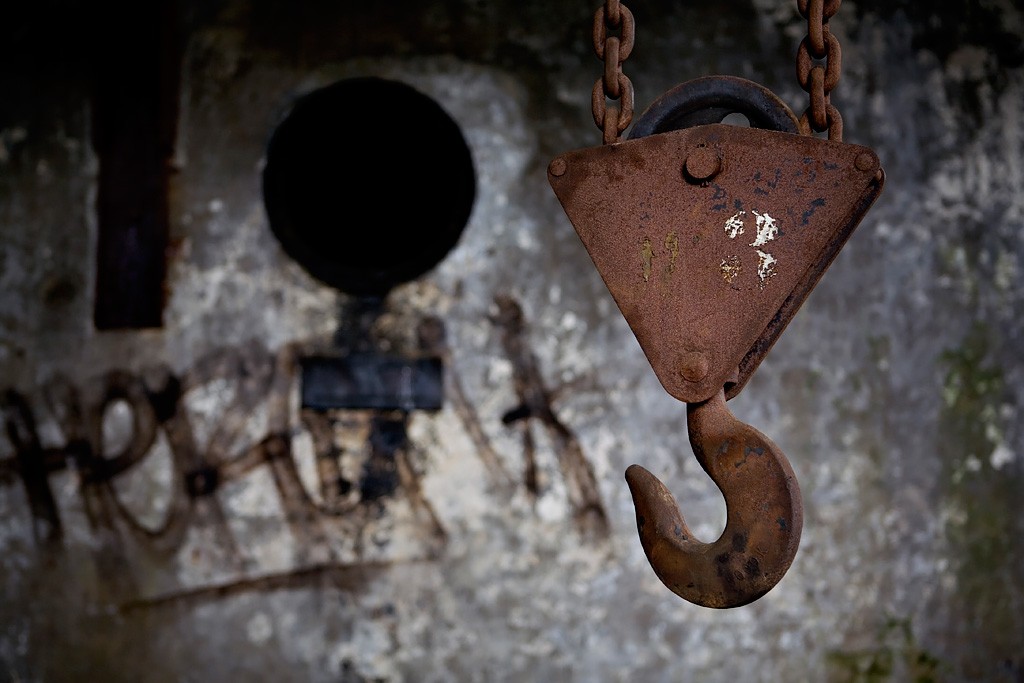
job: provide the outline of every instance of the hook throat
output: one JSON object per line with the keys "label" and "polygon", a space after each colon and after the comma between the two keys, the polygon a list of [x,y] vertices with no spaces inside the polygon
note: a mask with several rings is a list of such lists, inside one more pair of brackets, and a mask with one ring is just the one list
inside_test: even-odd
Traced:
{"label": "hook throat", "polygon": [[713,543],[704,543],[693,536],[671,492],[656,476],[637,464],[626,470],[626,479],[633,498],[641,544],[655,573],[668,588],[685,600],[707,607],[726,608],[743,606],[763,596],[781,580],[795,557],[803,525],[802,498],[797,480],[785,455],[769,438],[735,418],[725,404],[724,390],[707,402],[688,405],[688,432],[695,456],[725,497],[728,518],[722,535]]}

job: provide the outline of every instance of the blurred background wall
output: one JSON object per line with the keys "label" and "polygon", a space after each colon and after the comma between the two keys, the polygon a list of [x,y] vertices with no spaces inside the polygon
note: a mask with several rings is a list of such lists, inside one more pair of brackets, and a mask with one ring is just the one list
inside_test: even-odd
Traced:
{"label": "blurred background wall", "polygon": [[[142,9],[130,5],[42,0],[5,8],[0,70],[0,375],[6,431],[0,438],[0,681],[753,681],[1024,680],[1024,361],[1024,9],[1014,0],[846,1],[831,27],[843,45],[844,72],[834,99],[844,114],[847,141],[874,147],[889,175],[884,193],[732,409],[775,440],[790,457],[807,505],[802,545],[790,572],[770,594],[748,607],[718,612],[683,603],[661,585],[643,556],[622,471],[638,461],[667,482],[697,534],[711,541],[725,525],[724,502],[691,455],[685,436],[685,407],[663,392],[546,182],[547,163],[562,151],[599,144],[588,97],[601,68],[589,41],[595,2],[429,0],[380,2],[168,1]],[[261,181],[269,139],[299,97],[339,80],[375,76],[407,84],[437,102],[458,126],[472,156],[476,200],[461,239],[436,268],[376,301],[346,295],[314,278],[285,252],[269,225]],[[807,27],[789,0],[633,1],[638,43],[625,68],[636,87],[637,110],[678,82],[713,73],[741,75],[771,87],[799,112],[807,105],[794,76],[794,54]],[[386,193],[338,194],[338,209],[369,262],[384,263],[433,222],[403,213],[420,184],[450,171],[445,152],[432,164],[410,163],[388,134],[358,120],[379,116],[381,103],[353,97],[338,125],[342,139],[336,173],[378,178]],[[442,362],[445,394],[440,408],[310,410],[300,407],[302,359],[359,352]],[[117,317],[129,307],[96,303],[112,288],[142,306],[133,329]],[[399,109],[395,137],[426,124]],[[151,282],[131,269],[155,255],[161,266]],[[110,229],[119,235],[122,262],[104,252]]]}

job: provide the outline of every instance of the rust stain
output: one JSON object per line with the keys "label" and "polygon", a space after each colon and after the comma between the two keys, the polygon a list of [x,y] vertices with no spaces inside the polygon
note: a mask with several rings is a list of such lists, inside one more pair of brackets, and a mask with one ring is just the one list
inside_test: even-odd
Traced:
{"label": "rust stain", "polygon": [[673,231],[668,234],[665,239],[665,247],[669,252],[669,258],[668,273],[671,274],[675,271],[675,266],[679,253],[679,241],[677,232]]}
{"label": "rust stain", "polygon": [[643,276],[644,282],[649,282],[652,269],[652,265],[654,253],[652,246],[652,241],[648,238],[644,238],[641,250],[641,258],[643,266]]}
{"label": "rust stain", "polygon": [[726,283],[732,284],[735,279],[742,273],[742,265],[738,256],[733,255],[722,260],[720,267],[721,274]]}

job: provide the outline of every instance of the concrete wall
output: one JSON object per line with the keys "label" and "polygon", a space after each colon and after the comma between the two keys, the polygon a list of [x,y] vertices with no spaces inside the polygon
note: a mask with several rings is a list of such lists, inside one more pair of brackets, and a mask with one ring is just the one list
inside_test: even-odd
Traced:
{"label": "concrete wall", "polygon": [[[591,5],[577,2],[481,2],[297,3],[241,0],[180,10],[187,37],[183,53],[170,207],[167,297],[163,328],[109,333],[94,330],[97,158],[91,140],[94,41],[116,39],[85,2],[43,3],[16,12],[0,75],[0,379],[26,401],[49,455],[46,475],[61,528],[34,511],[11,437],[0,448],[0,680],[595,681],[1024,680],[1024,430],[1020,427],[1024,388],[1024,15],[1017,2],[845,2],[832,27],[843,44],[844,74],[837,94],[849,141],[876,148],[888,175],[886,191],[741,396],[729,404],[739,417],[772,437],[788,455],[803,487],[806,515],[802,546],[788,575],[769,595],[749,607],[717,612],[683,603],[661,585],[642,554],[622,470],[638,461],[667,482],[697,534],[710,541],[725,525],[724,503],[685,443],[685,408],[663,392],[546,182],[546,164],[561,151],[598,144],[588,99],[600,67],[590,47]],[[434,271],[393,291],[371,327],[379,349],[417,354],[416,327],[438,317],[445,329],[446,399],[443,410],[377,415],[338,410],[325,419],[299,410],[297,358],[326,350],[357,320],[350,298],[319,283],[285,255],[269,229],[259,184],[266,142],[295,97],[354,75],[405,81],[438,101],[460,126],[475,160],[478,197],[461,242]],[[640,109],[676,82],[716,72],[762,81],[800,111],[806,105],[794,77],[793,55],[804,30],[793,1],[678,3],[636,0],[637,46],[626,66]],[[138,440],[126,402],[97,409],[110,385],[153,395],[164,424],[124,471],[86,475],[60,450],[77,434],[108,460]],[[362,486],[371,433],[385,423],[409,436],[396,452],[391,487],[372,495]],[[209,495],[189,495],[183,477],[205,465],[220,478]],[[407,167],[395,166],[396,197],[428,169]],[[340,492],[324,479],[332,461],[354,487]],[[596,501],[578,493],[589,467],[597,482]],[[67,409],[79,395],[82,419]]]}

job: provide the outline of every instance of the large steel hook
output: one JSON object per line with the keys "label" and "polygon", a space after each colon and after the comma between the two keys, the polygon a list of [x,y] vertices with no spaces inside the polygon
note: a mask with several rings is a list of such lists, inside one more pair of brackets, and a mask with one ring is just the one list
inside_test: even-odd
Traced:
{"label": "large steel hook", "polygon": [[672,494],[659,479],[635,463],[626,470],[626,479],[633,497],[641,544],[655,573],[667,587],[683,599],[705,607],[726,608],[742,606],[760,598],[778,583],[791,565],[799,544],[803,519],[802,499],[797,480],[785,455],[768,437],[736,418],[727,407],[724,389],[708,401],[686,405],[689,440],[700,464],[723,493],[727,506],[727,524],[720,538],[711,544],[696,540],[684,520]]}

